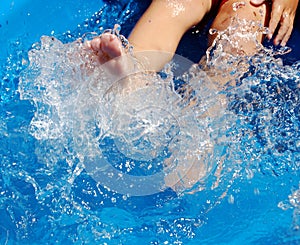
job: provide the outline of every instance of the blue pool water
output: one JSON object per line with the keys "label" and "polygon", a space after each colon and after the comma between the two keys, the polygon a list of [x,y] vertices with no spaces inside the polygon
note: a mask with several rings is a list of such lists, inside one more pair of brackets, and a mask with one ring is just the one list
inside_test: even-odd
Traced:
{"label": "blue pool water", "polygon": [[[204,108],[212,108],[214,99],[220,95],[206,83],[207,77],[202,71],[187,79],[195,91],[194,98],[199,99],[201,103],[189,110],[184,107],[184,100],[179,99],[158,81],[147,93],[148,97],[157,91],[166,91],[159,100],[164,110],[151,111],[154,113],[169,113],[164,122],[167,128],[169,122],[175,126],[163,132],[167,139],[162,139],[153,131],[151,144],[160,140],[167,145],[154,157],[150,147],[138,148],[143,154],[134,153],[127,141],[118,142],[114,134],[124,127],[133,127],[117,113],[113,115],[119,124],[111,126],[105,119],[106,108],[93,92],[93,80],[104,79],[101,75],[83,76],[77,67],[85,60],[72,55],[81,49],[73,41],[87,33],[95,32],[99,33],[117,23],[121,25],[122,33],[126,36],[150,1],[55,1],[45,3],[37,0],[5,0],[0,3],[1,82],[0,91],[0,157],[0,244],[239,244],[300,244],[300,69],[299,32],[296,28],[289,44],[293,52],[279,57],[264,53],[248,60],[247,70],[238,69],[231,72],[239,78],[236,86],[226,85],[222,94],[227,100],[226,108],[220,109],[216,117],[202,115]],[[139,195],[131,195],[113,190],[94,178],[81,163],[93,162],[88,157],[95,139],[104,156],[115,169],[128,171],[130,176],[146,176],[164,171],[160,160],[173,154],[172,149],[178,150],[177,161],[182,160],[187,152],[197,144],[199,137],[213,143],[202,159],[210,170],[208,176],[195,184],[194,189],[179,194],[169,188],[147,195],[142,195],[144,186],[139,186]],[[185,36],[177,52],[195,62],[205,53],[204,34],[194,29]],[[148,103],[155,109],[158,105],[145,99],[142,89],[134,98],[128,97],[124,107],[119,107],[125,110],[130,101]],[[105,127],[115,129],[109,134],[99,137]],[[58,39],[44,38],[41,44],[36,44],[42,35],[53,36]],[[195,46],[201,47],[202,53],[195,53]],[[211,61],[219,59],[216,50]],[[169,75],[166,71],[161,77],[167,80]],[[134,137],[129,134],[122,132],[124,137]],[[174,81],[175,85],[180,87],[180,81]],[[117,144],[126,144],[125,150]],[[187,129],[194,130],[190,135]]]}

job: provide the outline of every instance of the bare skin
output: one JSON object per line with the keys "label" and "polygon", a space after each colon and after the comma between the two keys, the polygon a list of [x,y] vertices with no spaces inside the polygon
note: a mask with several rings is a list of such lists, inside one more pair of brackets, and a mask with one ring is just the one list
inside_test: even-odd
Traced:
{"label": "bare skin", "polygon": [[[151,4],[134,28],[128,39],[134,48],[134,54],[136,58],[146,64],[147,68],[154,71],[158,71],[162,69],[167,62],[171,60],[184,33],[194,25],[200,22],[212,9],[212,0],[176,0],[177,6],[169,5],[173,1],[163,0],[153,0]],[[267,4],[261,3],[252,4],[249,2],[255,0],[244,0],[245,5],[239,9],[238,13],[234,11],[233,6],[239,0],[229,0],[220,7],[217,15],[211,27],[218,30],[225,30],[231,23],[231,16],[238,14],[239,18],[249,21],[255,21],[261,23],[264,27],[267,23],[269,10]],[[124,64],[115,58],[122,56],[125,52],[120,41],[112,34],[105,34],[86,43],[94,52],[100,64],[117,60],[109,67],[113,71],[119,72],[125,69]],[[191,155],[193,159],[186,158],[195,163],[192,168],[187,172],[184,168],[178,168],[178,175],[183,176],[181,183],[177,183],[176,186],[170,186],[174,189],[190,188],[195,183],[206,174],[200,161]],[[246,54],[253,54],[256,49],[256,42],[252,40],[245,40],[236,36],[240,49]],[[257,35],[257,41],[261,42],[263,37],[262,35]],[[172,175],[170,179],[166,179],[166,184],[172,181]],[[254,27],[253,31],[254,34],[257,30]],[[299,0],[289,0],[293,2]],[[208,146],[208,151],[212,150]],[[145,52],[147,51],[156,51],[154,52]],[[179,10],[175,7],[179,6]]]}
{"label": "bare skin", "polygon": [[[268,12],[268,7],[265,3],[258,6],[251,5],[249,0],[245,5],[242,2],[236,5],[236,8],[231,7],[238,2],[235,0],[229,0],[223,4],[220,8],[218,13],[211,27],[213,29],[221,31],[225,29],[230,25],[232,16],[236,16],[240,19],[244,19],[248,22],[254,21],[261,24],[265,26],[267,22]],[[239,51],[238,54],[245,53],[243,54],[251,55],[256,52],[256,44],[253,40],[241,39],[242,38],[232,36],[231,39],[238,42]],[[258,42],[262,42],[263,37],[262,33],[256,36]],[[255,26],[250,30],[252,33],[256,33],[259,27]],[[231,50],[227,50],[231,53],[234,52]],[[243,26],[239,27],[243,29]],[[214,36],[211,37],[214,39]]]}
{"label": "bare skin", "polygon": [[[180,6],[181,11],[176,11],[176,7],[170,5],[168,0],[154,0],[138,22],[129,37],[129,42],[134,46],[134,55],[138,60],[142,61],[148,70],[158,71],[162,69],[167,62],[171,60],[184,33],[194,25],[201,21],[212,9],[212,4],[211,0],[178,0],[177,2]],[[107,34],[97,37],[86,44],[95,52],[100,64],[108,63],[112,62],[109,69],[118,73],[124,69],[124,62],[115,58],[123,55],[124,53],[121,43],[113,34]],[[175,170],[178,171],[174,175],[169,175],[165,180],[167,185],[177,191],[190,188],[201,179],[205,177],[207,173],[205,166],[202,161],[198,159],[197,154],[189,154],[186,159],[193,166],[187,170],[184,166],[180,166]],[[216,19],[213,23],[213,28],[220,30],[227,28],[230,23],[230,16],[237,14],[233,11],[232,4],[238,0],[228,0],[225,4],[221,6]],[[241,18],[258,21],[264,24],[266,20],[266,4],[256,7],[250,4],[250,0],[246,0],[247,3],[239,14]],[[241,39],[240,41],[242,50],[248,54],[253,52],[255,44]],[[212,146],[207,145],[207,155],[212,151]],[[179,183],[174,183],[174,179],[179,178],[176,176],[182,176]],[[258,40],[261,41],[262,37],[261,35]],[[193,149],[196,152],[201,150]],[[155,51],[153,52],[145,52],[147,51]],[[130,85],[130,89],[133,89]]]}
{"label": "bare skin", "polygon": [[[149,64],[153,65],[153,69],[157,71],[161,70],[166,63],[171,60],[180,40],[186,31],[203,19],[204,16],[210,11],[212,3],[211,0],[179,0],[177,1],[180,6],[181,12],[177,13],[177,6],[170,5],[167,0],[153,0],[151,4],[137,23],[131,33],[128,39],[132,46],[133,45],[136,56],[138,56],[139,51],[156,51],[156,53],[162,52],[161,53],[160,57],[151,56],[147,57]],[[100,64],[103,64],[107,60],[116,57],[122,53],[121,46],[116,44],[114,40],[111,43],[112,38],[97,37],[90,42],[89,45],[99,57]],[[101,58],[104,52],[105,59]],[[139,58],[143,59],[143,57],[137,57],[139,60]],[[104,34],[108,36],[112,34]],[[106,47],[111,46],[111,49]]]}
{"label": "bare skin", "polygon": [[[176,49],[181,38],[186,31],[194,25],[201,21],[206,14],[210,12],[213,6],[211,0],[177,0],[177,6],[171,6],[167,0],[153,0],[153,2],[138,22],[129,37],[129,41],[134,47],[135,51],[151,50],[162,51],[164,52],[163,58],[151,57],[149,63],[155,63],[153,69],[160,70],[171,58]],[[243,9],[239,11],[239,17],[251,20],[257,20],[269,27],[270,33],[267,38],[271,39],[278,27],[277,35],[274,38],[274,44],[285,46],[291,34],[299,0],[272,0],[271,10],[269,1],[263,0],[245,0],[246,5]],[[122,46],[113,37],[109,38],[103,37],[102,44],[99,37],[89,42],[90,46],[95,52],[99,58],[100,64],[123,54]],[[239,1],[235,0],[230,0],[221,6],[216,17],[212,27],[223,31],[230,23],[229,19],[233,14],[232,4]],[[248,53],[247,47],[249,47],[249,43],[244,43],[244,50]],[[175,13],[178,6],[183,11]],[[261,41],[262,36],[257,38]],[[271,13],[270,19],[267,15]],[[259,12],[263,10],[263,15]],[[254,48],[250,48],[251,53]]]}
{"label": "bare skin", "polygon": [[[276,29],[278,28],[277,34],[274,38],[274,44],[277,45],[285,46],[291,35],[293,28],[296,12],[299,0],[272,0],[272,6],[271,17],[268,25],[270,32],[267,38],[271,39],[274,34]],[[259,6],[268,1],[264,0],[251,0],[251,3],[255,6]]]}

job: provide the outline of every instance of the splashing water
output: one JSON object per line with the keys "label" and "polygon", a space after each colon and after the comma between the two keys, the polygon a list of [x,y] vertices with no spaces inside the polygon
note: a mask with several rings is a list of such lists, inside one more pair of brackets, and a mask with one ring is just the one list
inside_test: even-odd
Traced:
{"label": "splashing water", "polygon": [[[300,162],[299,145],[299,81],[300,67],[298,63],[286,67],[273,51],[259,47],[260,52],[252,57],[235,57],[225,52],[223,47],[231,42],[226,33],[234,31],[234,26],[223,32],[208,53],[207,66],[192,66],[191,70],[179,77],[175,76],[176,60],[165,68],[160,76],[138,73],[142,78],[142,86],[130,93],[121,93],[125,80],[114,82],[108,74],[91,61],[91,52],[83,48],[81,39],[71,43],[63,43],[53,37],[44,37],[28,52],[30,64],[21,75],[19,90],[21,98],[34,104],[30,117],[29,135],[25,126],[20,130],[27,133],[21,138],[15,137],[18,143],[31,142],[30,151],[35,150],[35,155],[28,158],[29,166],[11,162],[3,157],[4,167],[11,170],[0,175],[6,187],[0,204],[7,209],[8,220],[13,221],[4,228],[0,227],[1,235],[13,236],[6,227],[15,225],[19,228],[15,240],[30,239],[29,231],[34,230],[36,234],[31,236],[36,240],[54,241],[54,237],[73,237],[67,241],[88,243],[92,241],[100,243],[127,242],[134,234],[143,242],[158,244],[165,242],[181,244],[197,237],[197,231],[207,221],[204,215],[227,195],[234,178],[236,182],[246,179],[253,179],[260,174],[274,176],[297,176]],[[150,188],[166,190],[153,198],[147,196],[142,203],[127,193],[131,186],[122,186],[124,193],[117,193],[112,187],[119,188],[118,184],[128,177],[158,176],[157,185]],[[92,178],[98,176],[97,169],[111,167],[118,172],[108,171],[105,184]],[[193,196],[184,195],[179,197],[167,190],[168,185],[178,192],[192,192]],[[10,121],[1,125],[1,132],[7,132],[11,126]],[[222,85],[213,86],[214,76],[218,78],[221,73]],[[87,161],[94,165],[95,159],[102,163],[87,170],[86,165]],[[179,184],[174,185],[174,173],[182,174]],[[35,203],[32,208],[26,206],[26,198],[33,198]],[[196,172],[186,161],[202,171]],[[138,210],[145,202],[148,208]],[[17,154],[29,156],[29,151]],[[133,182],[140,189],[146,187]],[[116,183],[110,180],[115,178],[121,181]],[[5,122],[10,119],[7,114]],[[291,200],[296,200],[294,194]]]}
{"label": "splashing water", "polygon": [[300,229],[300,189],[296,189],[298,190],[294,190],[288,197],[288,202],[282,201],[278,203],[278,207],[285,211],[289,209],[293,209],[293,227],[294,231],[299,231]]}
{"label": "splashing water", "polygon": [[[40,46],[31,50],[29,54],[30,65],[21,77],[19,86],[21,98],[32,100],[36,107],[35,117],[31,120],[31,131],[34,137],[39,140],[51,140],[69,152],[92,173],[93,177],[102,182],[107,187],[123,194],[138,195],[149,195],[170,187],[181,185],[185,188],[190,188],[200,179],[204,180],[210,172],[215,170],[219,153],[213,149],[220,143],[215,139],[222,130],[221,125],[216,134],[210,124],[215,122],[216,115],[203,116],[214,106],[214,113],[220,113],[222,109],[216,90],[208,84],[209,80],[206,74],[198,70],[188,76],[196,76],[189,81],[190,88],[197,92],[189,98],[182,94],[183,98],[174,91],[172,67],[165,74],[165,78],[145,74],[139,75],[138,79],[142,84],[135,90],[123,94],[122,89],[126,87],[131,88],[136,83],[136,79],[132,82],[122,78],[110,77],[103,67],[92,62],[92,52],[85,49],[83,44],[79,41],[67,44],[63,44],[56,39],[49,37],[42,37]],[[145,181],[158,186],[140,191],[140,187]],[[133,183],[129,180],[143,169],[147,172],[138,174],[143,176]],[[197,173],[192,179],[187,172],[192,171]],[[48,162],[53,159],[47,157],[42,160]],[[113,157],[109,156],[112,152],[120,157]],[[202,104],[202,97],[206,100],[208,104]],[[147,179],[152,171],[154,178]],[[119,189],[120,182],[125,190]],[[195,106],[188,105],[197,101]],[[72,175],[70,182],[75,181]],[[182,63],[188,61],[181,58]],[[112,142],[108,149],[108,142]],[[49,165],[54,165],[56,160]],[[63,153],[60,157],[65,158]],[[133,74],[139,73],[135,70]]]}
{"label": "splashing water", "polygon": [[[81,40],[65,44],[54,38],[44,36],[39,43],[35,44],[28,54],[30,64],[20,77],[19,90],[21,99],[30,101],[34,104],[35,112],[30,124],[30,133],[36,140],[35,153],[41,166],[39,171],[50,174],[44,185],[37,181],[35,192],[37,202],[56,213],[48,217],[52,231],[70,225],[79,224],[79,231],[87,230],[76,239],[87,239],[86,233],[96,232],[100,235],[92,239],[103,242],[107,239],[119,239],[121,234],[124,238],[129,231],[124,220],[124,227],[119,229],[114,226],[110,229],[110,222],[103,218],[105,210],[101,211],[100,220],[95,210],[107,205],[121,205],[125,202],[130,206],[131,201],[125,201],[133,196],[154,194],[165,190],[167,195],[169,186],[179,192],[194,188],[194,191],[215,188],[222,171],[218,164],[226,151],[226,132],[229,127],[230,114],[226,115],[223,105],[218,98],[218,91],[211,85],[208,76],[196,67],[181,77],[175,78],[172,71],[179,65],[174,61],[159,75],[151,75],[138,72],[143,85],[127,93],[120,93],[128,80],[115,80],[111,77],[91,59],[91,51],[85,49]],[[173,219],[174,224],[169,223],[170,218],[166,217],[165,221],[161,221],[154,230],[146,227],[142,233],[152,232],[156,234],[156,229],[172,229],[173,238],[180,239],[185,236],[192,238],[196,227],[203,224],[202,218],[186,218]],[[178,83],[190,83],[187,87],[181,86],[179,94],[176,90],[176,78]],[[221,190],[216,193],[223,192],[227,182],[223,180],[219,185]],[[176,229],[178,224],[185,228],[186,232]],[[121,210],[115,209],[114,213],[120,218],[118,214]],[[145,218],[145,223],[151,226],[150,221]],[[60,178],[54,183],[49,179]],[[90,178],[87,173],[96,181],[97,185]],[[183,62],[188,62],[182,58],[178,58]],[[179,205],[174,202],[173,208]],[[89,216],[89,222],[84,221]],[[99,222],[104,225],[98,227]],[[91,231],[97,227],[98,231]],[[162,237],[167,234],[161,232]]]}
{"label": "splashing water", "polygon": [[[297,173],[299,169],[299,109],[299,65],[297,61],[293,66],[283,65],[283,61],[278,57],[292,51],[287,47],[282,47],[278,49],[264,47],[256,41],[256,36],[260,34],[268,34],[268,29],[260,27],[259,23],[246,23],[246,21],[234,17],[229,28],[221,32],[215,30],[211,30],[211,34],[217,34],[214,45],[207,50],[206,62],[203,68],[208,71],[208,74],[217,75],[221,89],[226,90],[226,94],[228,101],[228,109],[233,110],[238,117],[237,122],[232,129],[233,134],[238,137],[238,141],[232,148],[236,152],[242,153],[240,158],[237,153],[231,152],[238,158],[234,161],[244,162],[248,169],[255,169],[259,172],[281,175],[287,172]],[[232,49],[239,53],[239,42],[232,41],[231,37],[239,37],[247,34],[247,39],[256,44],[256,54],[252,56],[246,56],[242,54],[238,56],[231,54]],[[251,34],[250,29],[254,26],[258,26],[257,31]],[[226,79],[224,79],[224,70]],[[212,74],[209,70],[213,70]]]}

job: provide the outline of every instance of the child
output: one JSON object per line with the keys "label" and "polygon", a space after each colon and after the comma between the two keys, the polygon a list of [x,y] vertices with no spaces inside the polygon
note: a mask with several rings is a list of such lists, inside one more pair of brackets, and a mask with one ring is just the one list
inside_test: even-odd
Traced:
{"label": "child", "polygon": [[[269,1],[261,0],[246,0],[242,1],[234,0],[153,0],[149,7],[140,19],[134,28],[128,39],[130,43],[134,48],[134,52],[150,50],[162,51],[165,55],[147,57],[148,63],[150,63],[153,69],[158,71],[170,60],[175,52],[180,40],[186,31],[198,23],[208,14],[215,10],[218,10],[216,17],[211,28],[219,30],[224,30],[229,26],[232,16],[236,15],[241,19],[245,19],[249,21],[255,21],[266,27],[268,23],[270,8]],[[274,44],[280,44],[284,46],[290,36],[297,6],[299,0],[273,0],[272,10],[270,22],[270,33],[267,38],[271,38],[279,22],[281,25],[277,35],[274,40]],[[93,50],[98,57],[101,65],[107,61],[124,54],[121,43],[113,34],[104,34],[88,43],[89,47]],[[247,54],[251,54],[255,52],[255,43],[240,39],[239,42],[241,50]],[[256,36],[261,43],[263,35]],[[239,12],[235,10],[240,7]],[[215,37],[212,35],[210,41]],[[254,27],[253,32],[257,31]]]}
{"label": "child", "polygon": [[[230,25],[232,16],[236,16],[241,19],[245,19],[250,22],[260,23],[261,26],[266,26],[269,18],[270,4],[257,0],[246,0],[238,2],[237,0],[153,0],[149,7],[140,19],[134,28],[128,39],[131,45],[133,45],[134,56],[151,70],[158,71],[162,69],[167,62],[171,60],[184,33],[190,28],[198,23],[208,14],[215,10],[218,10],[216,17],[212,24],[212,28],[220,31],[224,30]],[[106,33],[98,37],[87,43],[94,52],[100,64],[106,64],[109,69],[118,73],[128,67],[127,59],[114,59],[123,55],[127,52],[123,49],[121,41],[116,35],[110,33]],[[188,154],[184,160],[191,163],[188,167],[180,166],[174,174],[168,175],[165,179],[166,185],[176,190],[184,188],[191,188],[200,179],[206,175],[205,165],[193,154]],[[236,36],[234,37],[239,44],[239,53],[252,54],[256,51],[256,40],[244,38]],[[289,30],[283,36],[284,31],[280,30],[274,42],[279,42],[282,40],[281,44],[285,44],[289,36]],[[260,25],[253,25],[251,31],[256,34]],[[263,38],[263,33],[256,35],[257,41],[261,42]],[[212,147],[208,144],[207,148],[207,154],[212,151]],[[128,87],[132,88],[138,81],[137,79]],[[281,0],[274,0],[274,4],[279,2]],[[177,176],[182,176],[179,181]],[[214,36],[211,36],[211,44]],[[299,0],[289,0],[292,2]],[[206,153],[201,152],[199,155]],[[231,52],[234,50],[227,50]]]}

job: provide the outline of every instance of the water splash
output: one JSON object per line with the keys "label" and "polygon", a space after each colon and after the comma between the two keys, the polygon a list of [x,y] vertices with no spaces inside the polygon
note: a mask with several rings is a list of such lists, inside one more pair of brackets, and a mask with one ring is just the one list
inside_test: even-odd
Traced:
{"label": "water splash", "polygon": [[[202,66],[212,76],[216,76],[216,82],[222,90],[226,91],[226,95],[229,109],[234,111],[239,117],[236,124],[232,129],[238,140],[232,147],[237,152],[243,152],[240,157],[236,154],[232,152],[235,156],[233,161],[244,162],[248,167],[246,173],[250,168],[253,176],[253,170],[274,175],[281,175],[287,172],[296,173],[299,168],[299,153],[298,142],[299,134],[298,111],[300,94],[299,93],[299,68],[297,62],[292,66],[284,65],[280,56],[290,52],[291,48],[266,48],[256,41],[257,35],[268,33],[267,28],[261,28],[258,23],[247,23],[243,20],[234,17],[230,26],[224,31],[211,30],[211,33],[217,36],[213,46],[207,50],[206,60]],[[231,39],[232,36],[240,36],[241,33],[248,36],[247,38],[256,44],[256,54],[251,56],[246,55],[240,52],[238,43]],[[255,32],[246,31],[253,26],[259,26]],[[232,54],[231,50],[235,50],[240,55]],[[240,25],[242,29],[238,28]]]}
{"label": "water splash", "polygon": [[[213,70],[207,72],[198,67],[173,83],[160,78],[145,77],[156,81],[155,85],[137,92],[137,98],[128,96],[112,99],[118,104],[114,115],[125,118],[118,113],[125,109],[130,112],[134,108],[125,106],[127,101],[140,102],[144,90],[156,95],[161,88],[172,96],[179,111],[184,110],[190,106],[194,114],[193,119],[189,125],[194,129],[193,123],[203,120],[201,126],[210,128],[205,136],[217,145],[213,148],[207,147],[209,163],[212,149],[217,156],[221,156],[210,177],[198,183],[194,183],[194,188],[189,192],[195,195],[189,199],[187,195],[179,197],[169,193],[140,201],[126,195],[119,195],[96,183],[87,175],[82,164],[85,155],[98,153],[99,147],[107,147],[105,140],[109,140],[106,132],[113,127],[119,136],[122,128],[132,127],[132,132],[153,131],[155,125],[161,123],[163,132],[169,132],[170,140],[163,139],[164,144],[172,143],[177,127],[171,128],[167,126],[176,123],[171,115],[164,121],[157,120],[158,115],[165,114],[162,109],[156,110],[155,119],[146,121],[139,118],[132,118],[135,123],[113,125],[110,121],[110,112],[106,96],[97,96],[97,92],[106,90],[99,81],[105,80],[105,74],[100,70],[95,69],[93,74],[85,73],[81,66],[90,62],[89,52],[82,52],[82,43],[78,41],[74,43],[64,44],[50,37],[45,37],[30,52],[32,64],[22,75],[19,89],[22,99],[27,99],[34,104],[34,109],[22,100],[21,105],[26,105],[31,113],[26,120],[27,124],[33,118],[30,124],[30,136],[24,122],[17,116],[8,113],[4,118],[1,130],[4,149],[2,163],[3,169],[10,169],[0,174],[1,186],[1,210],[7,210],[9,217],[5,227],[11,225],[18,234],[9,233],[11,238],[19,241],[30,240],[42,240],[52,241],[56,238],[69,237],[67,242],[126,242],[134,234],[155,244],[164,242],[183,243],[192,238],[197,239],[197,231],[206,221],[205,217],[206,212],[222,201],[232,183],[232,174],[236,182],[244,178],[256,178],[256,172],[275,176],[287,174],[297,175],[299,170],[299,63],[285,67],[281,60],[272,56],[272,52],[259,54],[253,57],[243,57],[239,60],[229,56],[220,63],[221,58],[225,53],[216,41],[214,49],[221,52],[211,52],[208,61],[209,67],[219,67],[218,74],[226,68],[233,74],[221,87],[227,104],[232,113],[224,112],[207,115],[203,113],[214,104],[218,89],[209,87],[211,79],[207,75],[215,74]],[[106,149],[106,154],[117,153],[113,157],[118,160],[114,167],[128,171],[132,174],[151,174],[163,169],[162,163],[156,168],[147,163],[150,158],[140,158],[150,151],[147,144],[137,144],[136,150],[128,139],[138,135],[126,134],[122,142]],[[154,131],[155,137],[151,136],[155,151],[151,159],[158,156],[167,157],[170,153],[155,145],[160,142],[159,133]],[[125,161],[118,153],[146,161],[144,168],[134,169],[141,161]],[[28,132],[21,137],[11,128],[20,128],[13,123],[18,122],[24,127],[19,132]],[[107,213],[114,213],[121,224],[116,224],[106,217]],[[31,145],[28,150],[19,152],[20,146],[26,142]],[[9,101],[15,98],[12,91],[6,91]],[[33,204],[27,205],[26,199],[34,199]],[[181,115],[188,120],[190,111]],[[146,202],[148,207],[141,212],[136,210],[145,206]],[[16,161],[7,158],[8,151]],[[172,74],[167,71],[167,77],[173,80]],[[16,143],[15,147],[10,144],[12,137]],[[146,115],[151,115],[151,110],[145,110]],[[38,159],[32,155],[33,148]],[[222,109],[218,99],[217,107]],[[194,202],[201,203],[197,207]],[[117,119],[120,123],[126,121]]]}
{"label": "water splash", "polygon": [[282,201],[278,203],[278,207],[285,211],[289,209],[293,209],[293,229],[296,233],[297,232],[300,230],[300,189],[295,189],[288,197],[288,201]]}
{"label": "water splash", "polygon": [[[55,38],[43,37],[40,46],[31,50],[29,54],[30,65],[21,77],[19,87],[21,99],[30,99],[35,105],[36,109],[35,116],[31,122],[31,132],[36,139],[55,142],[54,149],[58,145],[71,153],[93,173],[94,178],[109,181],[104,186],[109,186],[112,181],[112,175],[122,179],[126,177],[128,172],[134,173],[131,166],[135,166],[135,171],[141,171],[141,167],[145,166],[148,172],[157,171],[157,167],[163,168],[167,171],[159,177],[160,181],[166,179],[167,187],[156,187],[154,192],[170,186],[178,185],[178,177],[182,181],[181,185],[185,188],[193,187],[195,181],[186,176],[193,164],[193,172],[197,172],[196,180],[206,178],[207,174],[214,170],[218,160],[208,160],[220,157],[221,150],[215,151],[215,146],[224,143],[216,139],[223,128],[220,124],[217,133],[211,124],[217,123],[216,114],[222,115],[223,106],[218,99],[218,91],[209,85],[209,80],[204,72],[197,70],[189,74],[189,88],[182,89],[182,98],[174,89],[172,70],[177,64],[171,65],[169,71],[165,70],[165,79],[145,73],[139,76],[138,80],[142,84],[135,90],[131,91],[136,84],[136,77],[133,83],[127,79],[110,76],[105,70],[106,65],[100,66],[92,60],[92,51],[85,49],[81,41],[67,44],[63,44]],[[108,161],[115,162],[114,167],[120,170],[116,173],[109,171],[106,178],[94,173],[95,162],[100,169],[108,168]],[[47,155],[46,159],[42,156],[44,161],[51,165],[60,160]],[[109,152],[123,156],[119,161],[117,157],[109,157]],[[113,147],[108,152],[107,143],[113,139]],[[135,193],[132,184],[128,184],[131,194]],[[121,92],[125,88],[131,88],[129,92]],[[126,157],[130,164],[122,164]],[[134,77],[142,71],[133,71]],[[204,97],[208,104],[202,103]],[[197,159],[201,159],[197,168]],[[60,157],[65,159],[64,152]],[[158,182],[152,179],[151,183]],[[111,32],[119,32],[115,29]]]}

